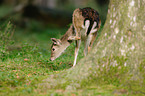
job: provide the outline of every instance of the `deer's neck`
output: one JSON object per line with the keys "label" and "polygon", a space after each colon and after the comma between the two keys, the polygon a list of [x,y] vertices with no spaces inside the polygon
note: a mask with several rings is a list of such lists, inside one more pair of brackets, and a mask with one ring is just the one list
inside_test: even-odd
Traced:
{"label": "deer's neck", "polygon": [[66,33],[65,33],[61,39],[60,39],[63,46],[64,46],[64,51],[69,45],[70,47],[70,45],[73,41],[67,39],[71,36],[74,36],[75,34],[74,29],[72,24]]}
{"label": "deer's neck", "polygon": [[61,42],[64,50],[69,46],[70,46],[70,44],[74,41],[69,41],[68,38],[70,35],[66,34],[61,38]]}

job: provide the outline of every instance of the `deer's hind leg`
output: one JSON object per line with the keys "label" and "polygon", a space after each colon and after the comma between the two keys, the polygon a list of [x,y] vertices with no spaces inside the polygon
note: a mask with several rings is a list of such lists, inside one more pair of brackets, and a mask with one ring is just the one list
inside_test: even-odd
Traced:
{"label": "deer's hind leg", "polygon": [[67,39],[70,40],[80,40],[81,38],[81,33],[80,32],[82,28],[82,26],[84,22],[84,17],[83,17],[81,12],[80,9],[81,8],[78,8],[74,10],[72,20],[73,26],[75,30],[75,36],[71,36]]}
{"label": "deer's hind leg", "polygon": [[98,28],[95,28],[97,24],[97,22],[94,22],[93,27],[92,25],[92,30],[90,32],[91,36],[92,35],[90,39],[91,39],[91,40],[88,47],[88,52],[90,52],[92,46],[94,41],[95,41],[95,40],[97,36],[97,32]]}
{"label": "deer's hind leg", "polygon": [[91,40],[91,41],[88,47],[88,51],[89,53],[91,49],[95,40],[97,36],[97,32],[95,32],[92,37]]}
{"label": "deer's hind leg", "polygon": [[88,38],[85,40],[84,53],[85,57],[88,53],[90,51],[88,49],[93,36],[94,35],[90,34],[86,37]]}

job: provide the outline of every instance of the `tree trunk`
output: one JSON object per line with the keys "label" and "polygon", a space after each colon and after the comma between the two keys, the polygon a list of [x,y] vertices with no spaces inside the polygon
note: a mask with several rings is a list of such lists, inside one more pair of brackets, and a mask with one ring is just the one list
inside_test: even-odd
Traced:
{"label": "tree trunk", "polygon": [[[110,1],[107,18],[106,22],[102,31],[97,41],[97,42],[94,43],[94,47],[89,55],[80,60],[78,64],[75,67],[65,71],[58,74],[52,75],[47,78],[49,79],[44,80],[44,83],[40,83],[41,87],[46,88],[44,87],[51,88],[57,88],[62,87],[67,90],[71,89],[70,90],[78,88],[91,84],[92,82],[96,83],[99,82],[103,82],[103,80],[111,80],[113,76],[118,80],[125,80],[124,82],[134,81],[138,80],[145,83],[143,80],[145,79],[140,69],[140,67],[144,67],[143,69],[145,70],[145,17],[144,13],[145,11],[145,1],[143,0],[110,0]],[[103,78],[103,79],[99,79],[99,78]]]}

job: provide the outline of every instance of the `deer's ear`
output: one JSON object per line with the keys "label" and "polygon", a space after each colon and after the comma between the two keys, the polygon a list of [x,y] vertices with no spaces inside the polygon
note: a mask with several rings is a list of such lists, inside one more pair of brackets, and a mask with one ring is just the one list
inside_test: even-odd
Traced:
{"label": "deer's ear", "polygon": [[57,42],[57,39],[55,38],[51,38],[52,42]]}
{"label": "deer's ear", "polygon": [[52,42],[56,45],[60,45],[61,41],[60,40],[55,38],[51,38]]}
{"label": "deer's ear", "polygon": [[58,43],[56,38],[51,38],[52,41],[56,46],[57,44]]}

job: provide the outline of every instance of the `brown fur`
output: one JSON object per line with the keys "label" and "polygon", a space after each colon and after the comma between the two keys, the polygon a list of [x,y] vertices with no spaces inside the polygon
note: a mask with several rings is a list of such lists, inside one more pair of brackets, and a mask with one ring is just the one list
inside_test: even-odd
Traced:
{"label": "brown fur", "polygon": [[72,41],[70,40],[71,41],[67,41],[68,37],[71,36],[75,36],[74,28],[73,25],[71,25],[67,32],[66,32],[60,40],[63,42],[65,41],[70,42]]}

